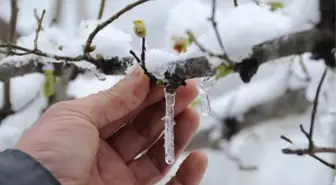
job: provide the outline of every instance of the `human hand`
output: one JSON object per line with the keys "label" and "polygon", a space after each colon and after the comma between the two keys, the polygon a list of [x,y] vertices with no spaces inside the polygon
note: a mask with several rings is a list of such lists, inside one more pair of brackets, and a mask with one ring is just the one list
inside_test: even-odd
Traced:
{"label": "human hand", "polygon": [[[27,130],[16,144],[15,148],[29,154],[45,166],[62,185],[131,185],[154,184],[166,175],[170,167],[164,161],[163,136],[156,140],[163,131],[164,125],[161,119],[164,115],[165,103],[162,88],[156,87],[149,89],[149,79],[138,66],[122,80],[110,89],[84,98],[58,103],[49,108],[32,127]],[[177,157],[181,154],[198,127],[199,121],[197,112],[187,107],[197,95],[197,90],[194,83],[190,82],[186,87],[182,87],[177,90],[175,110],[175,152]],[[202,153],[194,152],[185,160],[169,184],[194,185],[199,184],[207,165],[207,158]],[[137,158],[139,154],[148,149],[144,154]]]}

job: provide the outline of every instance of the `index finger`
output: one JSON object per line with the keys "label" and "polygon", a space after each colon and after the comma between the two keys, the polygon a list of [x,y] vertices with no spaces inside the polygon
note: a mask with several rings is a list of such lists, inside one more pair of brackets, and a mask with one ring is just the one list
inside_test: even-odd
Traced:
{"label": "index finger", "polygon": [[107,90],[89,96],[81,99],[76,100],[82,105],[86,107],[83,108],[90,120],[98,129],[103,127],[127,115],[138,107],[145,99],[150,90],[149,85],[149,79],[144,73],[142,69],[137,65],[125,78],[120,81],[111,88]]}

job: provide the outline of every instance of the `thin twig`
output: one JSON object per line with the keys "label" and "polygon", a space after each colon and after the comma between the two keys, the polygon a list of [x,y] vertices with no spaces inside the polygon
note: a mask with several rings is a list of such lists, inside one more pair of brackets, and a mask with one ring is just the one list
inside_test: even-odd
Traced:
{"label": "thin twig", "polygon": [[313,142],[309,140],[311,140],[311,139],[308,133],[304,128],[302,124],[299,125],[301,131],[309,141],[309,142]]}
{"label": "thin twig", "polygon": [[[38,50],[38,37],[40,32],[42,28],[42,22],[46,11],[44,10],[43,9],[40,19],[38,16],[37,19],[37,25],[38,25],[35,32],[34,46],[34,50]],[[37,17],[37,12],[35,8],[35,14]]]}
{"label": "thin twig", "polygon": [[[156,77],[152,75],[152,74],[148,72],[147,68],[145,66],[145,61],[144,63],[145,58],[142,57],[146,56],[141,54],[141,59],[137,56],[133,50],[130,50],[130,53],[135,59],[139,64],[140,66],[143,70],[146,75],[150,78],[152,82],[156,82],[157,81]],[[142,53],[144,53],[143,51]]]}
{"label": "thin twig", "polygon": [[88,60],[90,59],[82,55],[80,55],[75,57],[71,57],[58,55],[51,54],[44,52],[40,50],[29,49],[27,48],[12,44],[8,43],[3,43],[5,44],[0,44],[0,47],[4,47],[6,48],[11,47],[11,48],[25,52],[26,53],[15,53],[15,55],[23,55],[34,54],[40,56],[53,58],[57,60],[73,61],[77,61],[86,60],[91,61],[94,59]]}
{"label": "thin twig", "polygon": [[[0,124],[8,115],[13,114],[12,106],[11,101],[11,83],[10,79],[3,81],[4,84],[3,89],[4,103],[0,111]],[[11,43],[16,43],[15,36],[17,21],[17,17],[18,9],[17,0],[11,0],[11,17],[8,34],[8,42]],[[10,46],[8,49],[7,47],[7,55],[12,55]]]}
{"label": "thin twig", "polygon": [[216,10],[217,8],[216,9],[217,4],[216,0],[212,0],[212,13],[210,18],[209,19],[209,20],[211,23],[216,35],[217,40],[222,50],[223,54],[222,56],[224,60],[225,60],[231,65],[233,64],[231,60],[229,58],[226,53],[225,48],[223,43],[218,29],[216,20],[215,19]]}
{"label": "thin twig", "polygon": [[98,20],[102,18],[105,7],[105,4],[106,0],[101,0],[100,5],[100,6],[97,19],[98,19]]}
{"label": "thin twig", "polygon": [[146,38],[144,37],[140,40],[142,40],[142,49],[141,56],[141,60],[143,67],[146,67],[146,62],[145,64],[146,60],[145,62],[146,58],[145,60],[146,45]]}
{"label": "thin twig", "polygon": [[108,25],[117,19],[122,15],[135,7],[146,2],[151,1],[149,0],[140,0],[138,1],[137,1],[128,5],[122,9],[105,21],[98,25],[97,26],[89,35],[88,37],[83,51],[84,55],[88,57],[89,58],[91,58],[89,54],[90,52],[91,45],[94,38],[98,33],[100,31]]}
{"label": "thin twig", "polygon": [[312,151],[309,150],[309,148],[305,149],[294,149],[288,148],[282,149],[282,152],[286,154],[290,154],[305,155],[313,154],[318,153],[336,153],[336,148],[324,147],[314,147]]}
{"label": "thin twig", "polygon": [[293,143],[290,139],[283,135],[281,135],[281,139],[282,139],[286,141],[291,144],[293,144]]}
{"label": "thin twig", "polygon": [[335,164],[332,164],[315,155],[313,155],[315,154],[309,155],[320,162],[325,165],[333,169],[335,169],[336,168]]}
{"label": "thin twig", "polygon": [[[323,164],[333,169],[335,169],[335,164],[328,163],[328,162],[315,155],[317,153],[336,153],[336,148],[320,147],[316,147],[314,146],[313,137],[315,122],[316,113],[317,113],[318,100],[322,85],[326,76],[328,68],[326,67],[323,73],[317,88],[314,100],[313,110],[312,110],[310,126],[309,133],[305,130],[302,124],[300,124],[300,129],[301,131],[309,141],[309,145],[307,149],[294,149],[286,148],[281,151],[285,154],[307,155],[309,155]],[[290,143],[292,143],[292,141],[286,137],[282,136],[280,137]]]}
{"label": "thin twig", "polygon": [[321,78],[317,88],[314,100],[313,111],[312,109],[311,120],[309,132],[309,138],[310,140],[309,145],[309,149],[313,149],[313,135],[315,123],[315,119],[317,111],[318,101],[319,96],[321,89],[323,83],[327,73],[327,67],[326,67]]}
{"label": "thin twig", "polygon": [[[187,32],[188,37],[196,44],[196,45],[202,52],[207,54],[211,57],[216,57],[222,59],[226,58],[223,55],[219,54],[217,54],[207,49],[201,45],[195,37],[193,33],[189,30]],[[224,65],[226,66],[225,63]]]}
{"label": "thin twig", "polygon": [[235,8],[236,7],[238,7],[238,0],[233,0]]}
{"label": "thin twig", "polygon": [[[11,15],[9,27],[8,34],[8,42],[11,43],[15,43],[16,27],[17,24],[18,10],[17,0],[11,0]],[[7,50],[8,55],[12,54],[11,53],[12,48],[10,47],[8,47]]]}

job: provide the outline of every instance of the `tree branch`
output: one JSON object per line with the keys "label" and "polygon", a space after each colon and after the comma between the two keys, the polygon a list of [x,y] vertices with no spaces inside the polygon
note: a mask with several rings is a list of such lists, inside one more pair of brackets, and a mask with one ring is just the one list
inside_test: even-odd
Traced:
{"label": "tree branch", "polygon": [[[11,96],[11,86],[10,79],[6,79],[8,80],[3,81],[4,85],[3,93],[4,99],[4,104],[0,111],[0,125],[5,118],[14,113],[13,109],[12,111]],[[18,9],[17,0],[11,0],[11,17],[8,34],[8,42],[11,43],[15,43],[16,41],[15,36],[17,20],[17,13]],[[7,51],[7,55],[12,55],[10,46]]]}
{"label": "tree branch", "polygon": [[[14,77],[21,76],[31,73],[42,73],[42,67],[47,63],[54,63],[56,70],[63,68],[68,68],[72,66],[78,71],[83,73],[91,69],[80,68],[75,62],[58,62],[51,58],[40,57],[36,56],[28,57],[21,57],[17,56],[13,58],[8,57],[4,59],[0,62],[0,82]],[[173,78],[188,79],[206,76],[212,76],[216,74],[216,70],[211,67],[211,65],[206,57],[197,57],[184,60],[180,60],[172,62],[166,66],[176,69],[166,75]],[[102,66],[101,71],[103,74],[110,75],[116,75],[125,74],[126,68],[133,63],[134,59],[133,57],[113,57],[109,59],[105,59],[104,66]]]}
{"label": "tree branch", "polygon": [[309,149],[313,150],[314,145],[313,140],[313,135],[315,123],[315,119],[317,111],[318,101],[318,100],[322,85],[326,76],[327,72],[328,69],[326,67],[325,69],[318,85],[315,96],[314,100],[313,111],[312,109],[311,119],[310,128],[308,136],[309,144]]}
{"label": "tree branch", "polygon": [[271,40],[257,45],[253,47],[253,53],[247,60],[253,58],[257,60],[259,65],[268,61],[292,55],[299,55],[304,53],[309,52],[313,53],[315,49],[316,44],[321,43],[325,43],[326,45],[335,47],[335,34],[330,31],[324,30],[315,29],[294,33],[282,36],[276,39]]}
{"label": "tree branch", "polygon": [[[44,9],[40,18],[39,17],[36,17],[37,21],[37,25],[38,25],[35,32],[34,46],[34,50],[38,50],[38,37],[40,32],[42,28],[42,22],[46,11]],[[35,15],[37,16],[37,13],[35,8]]]}
{"label": "tree branch", "polygon": [[[13,43],[15,43],[16,37],[16,32],[17,16],[18,8],[17,4],[17,0],[11,0],[11,16],[9,25],[8,38],[8,42]],[[11,54],[11,47],[9,47],[7,48],[8,54]]]}
{"label": "tree branch", "polygon": [[106,0],[101,0],[100,5],[100,6],[97,19],[101,19],[104,11],[105,7]]}
{"label": "tree branch", "polygon": [[236,7],[238,7],[238,0],[233,0],[235,8]]}
{"label": "tree branch", "polygon": [[336,153],[336,148],[324,147],[314,147],[311,152],[309,149],[294,149],[288,148],[282,149],[282,152],[285,154],[289,154],[302,155],[306,155],[320,153]]}

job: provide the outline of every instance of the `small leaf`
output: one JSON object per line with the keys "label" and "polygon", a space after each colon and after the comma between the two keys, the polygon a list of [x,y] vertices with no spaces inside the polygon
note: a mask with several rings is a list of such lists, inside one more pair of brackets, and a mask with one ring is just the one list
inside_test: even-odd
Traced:
{"label": "small leaf", "polygon": [[63,50],[63,46],[60,45],[60,47],[59,45],[57,49],[61,51]]}
{"label": "small leaf", "polygon": [[198,107],[200,104],[200,100],[198,99],[194,99],[196,100],[192,101],[191,106],[194,107]]}
{"label": "small leaf", "polygon": [[95,45],[92,45],[91,47],[90,45],[89,52],[92,52],[96,50],[96,46]]}
{"label": "small leaf", "polygon": [[233,68],[231,66],[227,66],[221,65],[217,67],[216,72],[217,70],[216,78],[217,80],[226,76],[229,74],[233,73]]}
{"label": "small leaf", "polygon": [[163,84],[162,80],[157,80],[155,83],[158,85],[163,85]]}
{"label": "small leaf", "polygon": [[146,31],[147,33],[146,27],[143,21],[141,20],[134,20],[133,23],[133,28],[134,32],[137,36],[141,38],[145,38],[146,36]]}
{"label": "small leaf", "polygon": [[44,95],[48,98],[54,94],[54,89],[55,91],[54,86],[56,81],[56,77],[54,75],[54,71],[50,70],[46,70],[48,71],[44,71],[45,82],[44,85]]}
{"label": "small leaf", "polygon": [[272,2],[268,3],[271,7],[271,11],[275,11],[275,10],[284,8],[284,6],[282,2],[278,1],[276,2]]}
{"label": "small leaf", "polygon": [[102,54],[98,53],[96,54],[96,58],[100,60],[104,60],[104,56]]}

